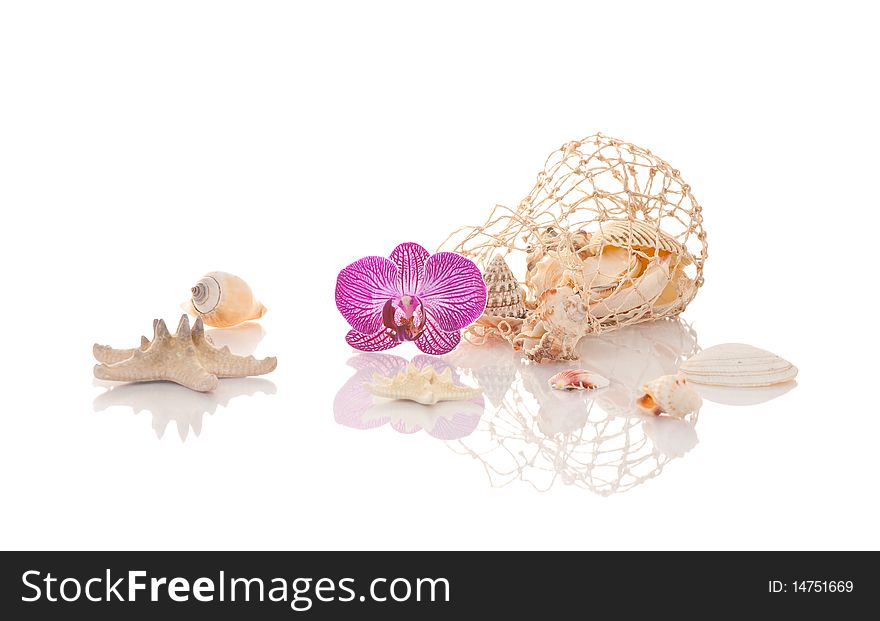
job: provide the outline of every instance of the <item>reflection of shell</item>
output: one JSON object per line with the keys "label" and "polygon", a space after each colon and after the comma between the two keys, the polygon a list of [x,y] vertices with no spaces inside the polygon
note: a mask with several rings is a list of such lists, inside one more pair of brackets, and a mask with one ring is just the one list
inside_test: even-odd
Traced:
{"label": "reflection of shell", "polygon": [[664,413],[677,418],[681,418],[698,410],[702,404],[702,400],[698,393],[691,388],[683,377],[672,375],[664,375],[646,384],[642,387],[645,393],[636,403],[643,410],[650,414],[657,415]]}
{"label": "reflection of shell", "polygon": [[231,327],[250,320],[258,319],[266,314],[266,308],[256,300],[250,287],[245,281],[237,276],[224,272],[211,272],[199,280],[192,288],[192,298],[183,305],[185,310],[191,315],[201,317],[206,325],[220,328]]}
{"label": "reflection of shell", "polygon": [[526,310],[522,303],[523,293],[509,266],[501,255],[496,255],[492,260],[483,275],[484,280],[487,286],[487,296],[486,314],[501,317],[525,318]]}
{"label": "reflection of shell", "polygon": [[789,362],[770,352],[744,344],[729,343],[711,347],[694,356],[681,365],[680,371],[683,376],[694,383],[724,386],[749,387],[768,386],[792,380],[797,376],[798,369]]}
{"label": "reflection of shell", "polygon": [[452,381],[451,368],[447,368],[440,374],[430,365],[420,369],[411,363],[405,371],[400,372],[392,377],[386,377],[377,373],[373,375],[373,382],[364,384],[364,388],[371,394],[377,397],[395,400],[409,400],[426,405],[431,405],[443,401],[467,400],[480,395],[482,390],[457,385]]}
{"label": "reflection of shell", "polygon": [[551,387],[558,390],[595,390],[607,387],[609,384],[609,380],[601,375],[582,369],[569,369],[556,374],[547,381]]}
{"label": "reflection of shell", "polygon": [[487,365],[478,367],[473,369],[473,378],[489,400],[493,407],[498,407],[504,398],[508,390],[515,380],[516,376],[516,368],[512,366],[491,366]]}

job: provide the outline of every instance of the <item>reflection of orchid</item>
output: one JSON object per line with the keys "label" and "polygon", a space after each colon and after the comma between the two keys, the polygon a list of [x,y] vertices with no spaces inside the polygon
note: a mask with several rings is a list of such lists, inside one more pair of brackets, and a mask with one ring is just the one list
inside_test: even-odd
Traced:
{"label": "reflection of orchid", "polygon": [[403,243],[395,248],[389,258],[374,256],[365,257],[347,266],[338,275],[335,295],[338,309],[353,328],[346,336],[346,341],[356,349],[372,352],[388,350],[405,341],[414,341],[418,348],[425,353],[439,355],[452,351],[460,341],[460,330],[474,322],[484,312],[486,301],[486,286],[479,270],[473,262],[455,253],[443,252],[432,255],[417,243]]}
{"label": "reflection of orchid", "polygon": [[398,432],[410,434],[423,429],[431,436],[445,440],[456,440],[469,435],[477,426],[484,410],[484,402],[481,396],[464,401],[443,402],[429,406],[407,401],[392,401],[374,397],[364,388],[364,384],[370,382],[374,373],[389,377],[407,369],[410,364],[421,370],[429,365],[439,372],[450,369],[454,383],[460,383],[456,372],[439,358],[420,355],[415,357],[411,363],[400,357],[386,354],[368,353],[353,357],[348,363],[358,371],[338,392],[334,401],[334,413],[337,423],[357,429],[370,429],[388,424]]}

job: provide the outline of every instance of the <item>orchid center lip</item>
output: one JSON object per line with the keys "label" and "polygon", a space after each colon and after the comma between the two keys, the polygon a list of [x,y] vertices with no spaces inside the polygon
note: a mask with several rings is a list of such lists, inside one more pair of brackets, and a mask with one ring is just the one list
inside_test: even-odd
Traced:
{"label": "orchid center lip", "polygon": [[421,303],[417,297],[404,294],[398,300],[398,307],[402,309],[407,318],[411,318],[415,312],[421,305]]}
{"label": "orchid center lip", "polygon": [[399,342],[415,340],[420,336],[426,325],[426,317],[424,309],[420,301],[417,297],[404,294],[395,299],[389,299],[382,308],[382,323],[390,332],[393,337]]}

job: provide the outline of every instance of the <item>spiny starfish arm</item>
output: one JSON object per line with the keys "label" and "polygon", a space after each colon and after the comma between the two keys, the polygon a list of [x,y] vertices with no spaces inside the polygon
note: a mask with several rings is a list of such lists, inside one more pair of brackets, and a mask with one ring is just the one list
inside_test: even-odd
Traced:
{"label": "spiny starfish arm", "polygon": [[206,370],[214,375],[223,378],[257,376],[272,372],[277,367],[277,360],[274,356],[260,360],[252,356],[239,356],[232,354],[228,347],[218,348],[211,343],[204,331],[202,320],[198,317],[192,329],[192,341],[199,359]]}

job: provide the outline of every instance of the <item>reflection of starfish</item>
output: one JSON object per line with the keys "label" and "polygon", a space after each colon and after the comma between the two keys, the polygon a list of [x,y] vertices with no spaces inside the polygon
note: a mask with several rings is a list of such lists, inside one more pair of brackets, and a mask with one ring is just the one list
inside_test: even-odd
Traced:
{"label": "reflection of starfish", "polygon": [[357,373],[341,387],[336,396],[333,407],[337,423],[357,429],[370,429],[387,424],[400,433],[411,434],[423,429],[431,436],[445,440],[459,439],[471,433],[476,427],[484,410],[484,398],[475,392],[468,400],[446,401],[430,405],[374,397],[367,389],[366,383],[374,376],[394,377],[401,373],[406,374],[408,369],[414,369],[416,373],[425,371],[425,376],[439,374],[458,386],[458,376],[451,367],[438,357],[418,355],[411,362],[394,355],[375,353],[364,353],[350,359],[348,364],[356,369]]}
{"label": "reflection of starfish", "polygon": [[168,380],[200,392],[210,391],[217,387],[220,377],[243,377],[266,374],[275,369],[277,361],[274,357],[258,360],[251,356],[246,357],[233,355],[228,347],[216,348],[205,333],[201,318],[197,319],[191,331],[187,315],[182,315],[176,334],[170,334],[163,320],[154,320],[154,337],[151,341],[142,336],[141,347],[133,349],[117,349],[96,344],[93,349],[94,356],[101,364],[95,366],[94,373],[98,379],[133,382]]}
{"label": "reflection of starfish", "polygon": [[377,397],[395,400],[409,400],[425,405],[432,405],[442,401],[462,401],[476,397],[482,394],[481,390],[455,384],[452,378],[452,370],[449,366],[439,373],[433,366],[429,365],[419,368],[410,362],[407,368],[390,377],[374,372],[372,383],[363,385],[368,392]]}
{"label": "reflection of starfish", "polygon": [[176,423],[181,440],[185,440],[191,428],[197,437],[201,431],[203,415],[214,414],[218,406],[227,407],[231,399],[240,396],[249,396],[257,393],[268,394],[275,394],[276,386],[266,379],[248,378],[225,381],[213,393],[197,393],[173,384],[128,384],[109,387],[106,391],[95,398],[92,406],[97,413],[112,407],[130,407],[135,414],[145,411],[152,413],[152,426],[158,437],[162,438],[168,424],[172,421]]}

